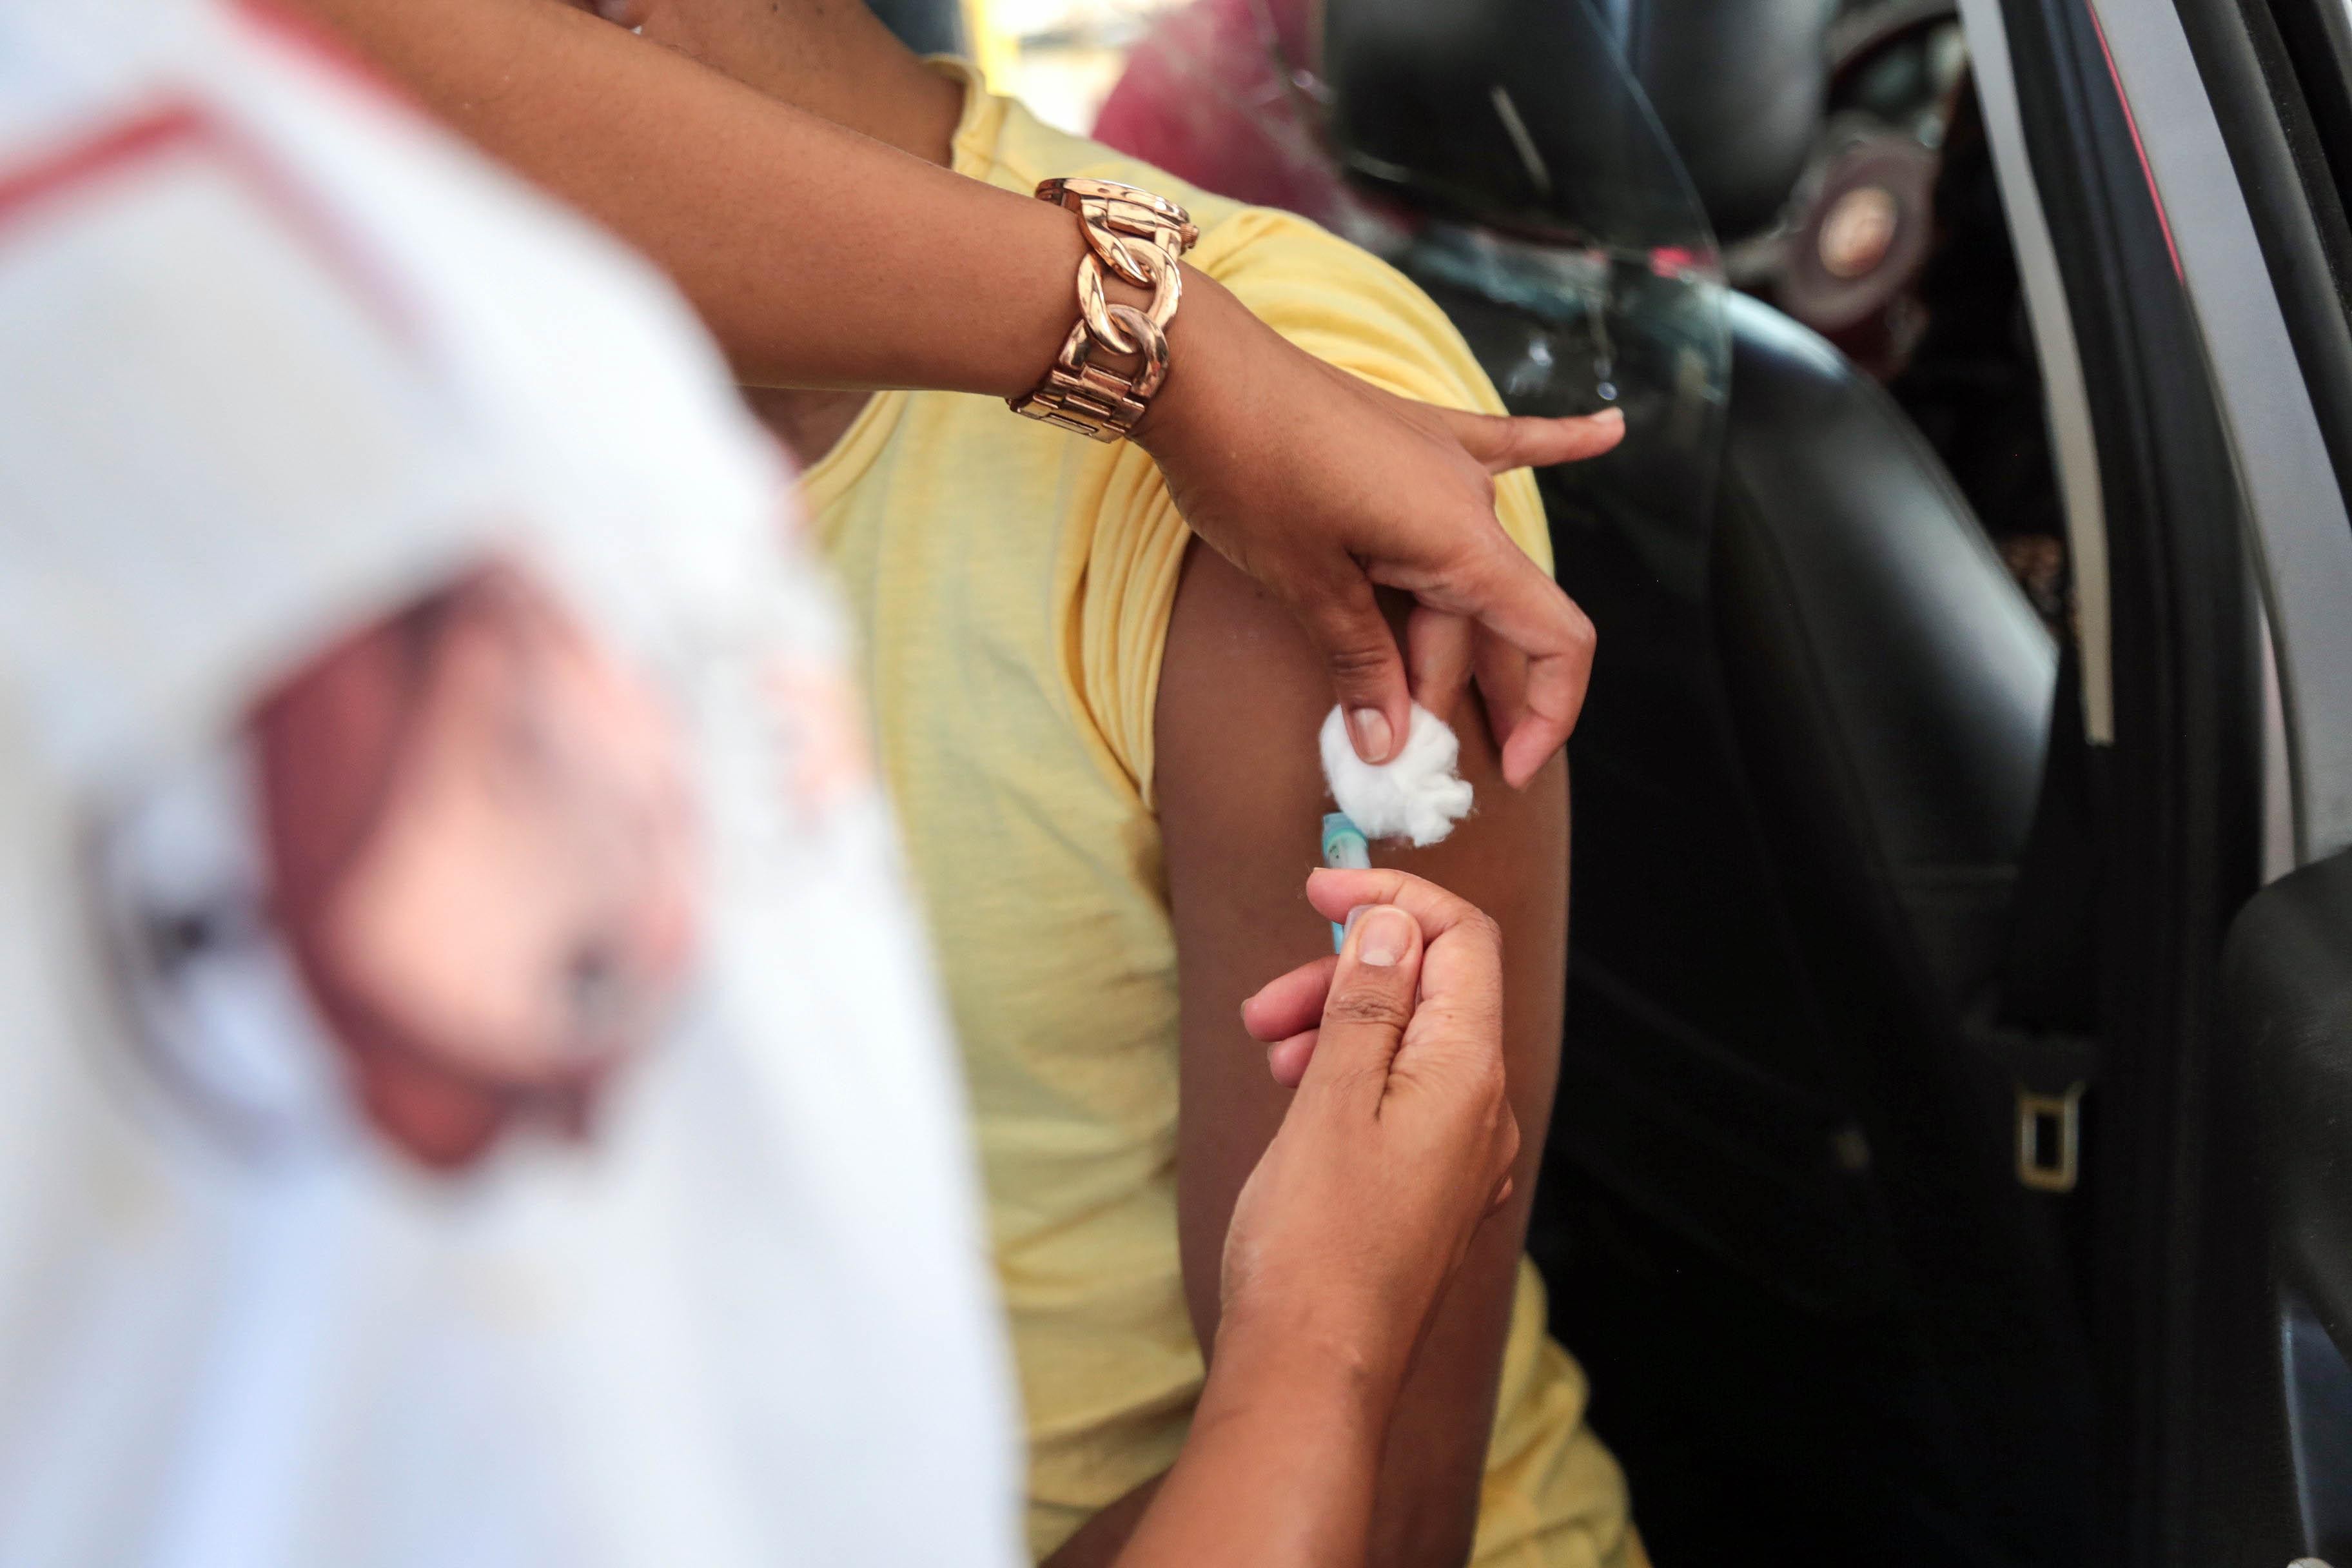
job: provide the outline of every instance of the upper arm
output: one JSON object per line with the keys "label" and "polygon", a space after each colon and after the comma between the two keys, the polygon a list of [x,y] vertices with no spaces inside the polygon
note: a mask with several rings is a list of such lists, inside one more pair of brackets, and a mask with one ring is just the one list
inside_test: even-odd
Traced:
{"label": "upper arm", "polygon": [[[1329,950],[1329,928],[1303,900],[1304,878],[1318,859],[1320,816],[1328,809],[1315,735],[1332,701],[1325,672],[1301,632],[1271,597],[1212,552],[1195,545],[1186,558],[1167,636],[1155,712],[1154,777],[1178,953],[1182,1035],[1178,1184],[1184,1279],[1202,1346],[1214,1342],[1221,1252],[1233,1204],[1288,1103],[1239,1022],[1239,1003],[1270,977]],[[1476,808],[1444,843],[1422,851],[1375,846],[1374,858],[1437,881],[1495,916],[1506,937],[1506,1056],[1514,1108],[1525,1135],[1512,1204],[1483,1229],[1423,1346],[1397,1417],[1375,1533],[1375,1560],[1458,1562],[1467,1547],[1526,1218],[1556,1075],[1564,982],[1568,826],[1564,763],[1556,758],[1523,793],[1502,784],[1496,750],[1475,693],[1446,717],[1462,737],[1463,773],[1476,787]]]}

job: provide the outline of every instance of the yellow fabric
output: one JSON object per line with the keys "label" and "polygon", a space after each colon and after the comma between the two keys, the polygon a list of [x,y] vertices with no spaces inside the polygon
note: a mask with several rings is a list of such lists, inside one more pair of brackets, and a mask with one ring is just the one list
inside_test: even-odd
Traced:
{"label": "yellow fabric", "polygon": [[[877,395],[804,484],[812,519],[856,609],[882,753],[938,943],[974,1104],[998,1266],[1014,1337],[1031,1444],[1031,1546],[1042,1556],[1098,1509],[1174,1460],[1203,1373],[1181,1290],[1173,1174],[1179,1052],[1175,958],[1152,802],[1152,708],[1186,532],[1149,457],[1013,416],[998,401],[948,394]],[[1216,199],[1097,145],[1047,129],[1017,105],[971,88],[954,146],[958,170],[1024,194],[1050,174],[1127,179],[1186,203],[1202,226],[1192,261],[1307,350],[1401,393],[1461,405],[1499,406],[1465,346],[1431,301],[1395,271],[1301,219]],[[1544,1334],[1543,1289],[1523,1263],[1479,1534],[1482,1564],[1638,1564],[1619,1471],[1583,1424],[1582,1373]],[[1501,514],[1516,539],[1548,563],[1548,542],[1533,483],[1523,474],[1502,482]]]}

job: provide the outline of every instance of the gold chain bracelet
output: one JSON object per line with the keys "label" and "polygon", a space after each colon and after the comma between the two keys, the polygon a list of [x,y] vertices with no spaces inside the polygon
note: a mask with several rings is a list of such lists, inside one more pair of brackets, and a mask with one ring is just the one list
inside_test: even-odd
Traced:
{"label": "gold chain bracelet", "polygon": [[[1166,379],[1170,363],[1166,329],[1181,299],[1181,258],[1198,239],[1198,229],[1184,208],[1140,188],[1111,181],[1074,177],[1044,181],[1034,195],[1076,213],[1088,246],[1076,272],[1079,316],[1046,375],[1034,390],[1009,402],[1013,411],[1108,443],[1128,436]],[[1150,306],[1143,310],[1105,299],[1103,265],[1129,283],[1153,290]],[[1140,367],[1128,374],[1091,362],[1098,353],[1141,356]]]}

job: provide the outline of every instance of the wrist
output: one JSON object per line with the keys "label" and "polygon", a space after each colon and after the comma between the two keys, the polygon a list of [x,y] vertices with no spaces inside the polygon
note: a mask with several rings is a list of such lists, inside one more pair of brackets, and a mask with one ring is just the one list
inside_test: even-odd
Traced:
{"label": "wrist", "polygon": [[1320,1332],[1313,1321],[1287,1321],[1265,1312],[1227,1310],[1216,1333],[1206,1385],[1194,1410],[1181,1453],[1165,1479],[1121,1563],[1361,1563],[1367,1558],[1367,1532],[1377,1500],[1378,1478],[1397,1394],[1397,1380]]}
{"label": "wrist", "polygon": [[1376,1442],[1384,1431],[1403,1383],[1412,1347],[1395,1345],[1383,1331],[1366,1332],[1318,1311],[1231,1303],[1222,1314],[1196,1423],[1271,1407],[1307,1415],[1338,1429],[1369,1432]]}
{"label": "wrist", "polygon": [[1229,407],[1239,392],[1239,377],[1247,374],[1245,342],[1250,334],[1268,330],[1220,283],[1190,266],[1184,267],[1184,301],[1168,333],[1171,365],[1165,383],[1129,434],[1129,439],[1156,456],[1202,427],[1222,397]]}
{"label": "wrist", "polygon": [[[1180,258],[1198,240],[1198,228],[1184,208],[1139,186],[1089,177],[1066,175],[1039,183],[1035,196],[1075,216],[1087,248],[1074,273],[1078,317],[1043,378],[1027,392],[1009,400],[1014,412],[1107,443],[1127,438],[1164,388],[1172,361],[1168,333],[1181,302],[1184,275]],[[1115,279],[1150,289],[1149,304],[1139,307],[1116,298]],[[1117,364],[1131,356],[1136,363],[1130,371]]]}

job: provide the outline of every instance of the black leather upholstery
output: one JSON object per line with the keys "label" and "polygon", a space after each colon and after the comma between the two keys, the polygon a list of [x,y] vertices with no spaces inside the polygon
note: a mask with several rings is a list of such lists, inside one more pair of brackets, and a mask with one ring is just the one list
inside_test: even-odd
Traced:
{"label": "black leather upholstery", "polygon": [[[1595,680],[1571,752],[1575,834],[1569,1017],[1550,1146],[1529,1244],[1552,1283],[1554,1325],[1592,1372],[1594,1424],[1627,1463],[1638,1514],[1662,1568],[1717,1562],[2071,1568],[2089,1556],[2092,1397],[2058,1212],[2014,1179],[2010,1071],[1973,1042],[1969,1016],[2002,975],[2016,874],[2041,790],[2058,656],[1935,454],[1892,401],[1825,342],[1759,302],[1733,295],[1727,437],[1715,506],[1698,521],[1589,468],[1542,475],[1559,574],[1600,629]],[[1326,0],[1333,131],[1355,171],[1430,208],[1527,232],[1573,229],[1628,249],[1692,229],[1675,161],[1629,129],[1591,9],[1553,0]],[[1821,7],[1793,0],[1626,0],[1604,8],[1732,233],[1784,195],[1818,113]],[[1424,261],[1418,275],[1489,366],[1525,356],[1524,307]]]}
{"label": "black leather upholstery", "polygon": [[921,53],[964,53],[967,48],[961,8],[957,0],[866,0],[870,7],[898,37],[910,47]]}
{"label": "black leather upholstery", "polygon": [[1817,338],[1758,302],[1736,301],[1735,391],[1715,554],[1714,615],[1741,759],[1839,1072],[1872,1150],[1873,1176],[1905,1282],[1897,1310],[1926,1349],[1921,1384],[1939,1405],[1948,1438],[1937,1477],[1983,1561],[2057,1563],[2081,1560],[2089,1517],[2091,1401],[2085,1354],[2056,1215],[2013,1177],[2013,1085],[2007,1071],[1969,1043],[1967,1016],[2001,979],[2016,874],[2040,789],[2057,660],[2053,646],[1935,456],[1884,393]]}
{"label": "black leather upholstery", "polygon": [[2222,966],[2231,1037],[2210,1070],[2196,1317],[2197,1378],[2190,1548],[2203,1561],[2352,1557],[2352,1225],[2346,1222],[2352,1184],[2352,851],[2344,851],[2272,882],[2234,919]]}
{"label": "black leather upholstery", "polygon": [[[1827,68],[1824,41],[1835,0],[1652,0],[1640,5],[1563,0],[1332,0],[1327,5],[1323,73],[1333,92],[1336,136],[1363,174],[1408,188],[1425,205],[1511,228],[1559,226],[1630,246],[1680,244],[1684,173],[1719,237],[1734,240],[1771,224],[1801,173],[1821,119]],[[1680,161],[1659,159],[1648,137],[1627,135],[1618,60],[1643,88]]]}
{"label": "black leather upholstery", "polygon": [[1719,237],[1730,242],[1767,227],[1777,218],[1802,171],[1821,121],[1829,65],[1825,41],[1837,0],[1649,0],[1622,8],[1625,58],[1689,172],[1690,180]]}
{"label": "black leather upholstery", "polygon": [[2273,1133],[2253,1153],[2263,1169],[2272,1234],[2278,1239],[2280,1274],[2315,1307],[2322,1320],[2352,1346],[2352,1223],[2345,1198],[2352,1190],[2352,1148],[2344,1132],[2352,1126],[2352,961],[2342,938],[2352,927],[2352,851],[2344,851],[2278,880],[2241,913],[2233,927],[2225,968],[2230,998],[2260,1110],[2255,1121]]}
{"label": "black leather upholstery", "polygon": [[1937,458],[1892,403],[1818,337],[1754,300],[1731,301],[1737,358],[1714,599],[1749,763],[1817,852],[1850,868],[1895,924],[1883,939],[1912,951],[1949,1010],[1962,1010],[1999,978],[2014,869],[2035,809],[2057,659],[2054,646]]}
{"label": "black leather upholstery", "polygon": [[1581,0],[1325,0],[1322,71],[1331,96],[1330,132],[1355,175],[1398,189],[1424,208],[1516,231],[1605,237],[1612,244],[1633,249],[1689,244],[1694,219],[1681,167],[1663,141],[1635,126],[1614,41]]}
{"label": "black leather upholstery", "polygon": [[[1962,1037],[1967,1008],[2000,977],[2016,866],[2035,811],[2057,656],[1935,456],[1885,395],[1817,337],[1756,300],[1727,301],[1734,349],[1727,437],[1703,578],[1661,574],[1654,564],[1688,542],[1649,537],[1684,525],[1596,498],[1573,469],[1543,475],[1561,576],[1597,622],[1602,652],[1572,752],[1576,837],[1570,1016],[1549,1160],[1531,1246],[1555,1280],[1555,1323],[1594,1373],[1596,1423],[1625,1458],[1659,1561],[1842,1561],[1880,1552],[1956,1568],[2078,1561],[2090,1488],[2087,1394],[2052,1218],[2010,1173],[2009,1081]],[[1475,351],[1515,342],[1510,308],[1431,283]],[[1807,1543],[1780,1558],[1759,1537]]]}

